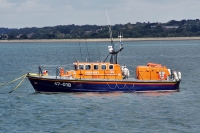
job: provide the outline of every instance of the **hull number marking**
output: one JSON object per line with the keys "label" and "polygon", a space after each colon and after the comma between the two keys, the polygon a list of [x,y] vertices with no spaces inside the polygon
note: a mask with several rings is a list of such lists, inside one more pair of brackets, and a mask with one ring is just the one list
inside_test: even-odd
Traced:
{"label": "hull number marking", "polygon": [[67,87],[71,87],[71,83],[65,83],[59,82],[55,82],[54,85],[59,86]]}

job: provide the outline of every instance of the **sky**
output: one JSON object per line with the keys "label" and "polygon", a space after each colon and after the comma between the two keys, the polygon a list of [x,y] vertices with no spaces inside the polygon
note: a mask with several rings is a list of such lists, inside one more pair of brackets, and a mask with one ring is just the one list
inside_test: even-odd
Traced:
{"label": "sky", "polygon": [[151,23],[156,22],[165,23],[171,20],[175,20],[179,21],[185,19],[200,19],[200,0],[0,0],[0,27],[9,28],[41,27],[73,24],[78,25],[87,25],[85,24],[94,25],[108,25],[107,19],[106,12],[108,13],[111,25],[120,24],[125,24],[130,23],[134,24],[137,22],[149,22]]}

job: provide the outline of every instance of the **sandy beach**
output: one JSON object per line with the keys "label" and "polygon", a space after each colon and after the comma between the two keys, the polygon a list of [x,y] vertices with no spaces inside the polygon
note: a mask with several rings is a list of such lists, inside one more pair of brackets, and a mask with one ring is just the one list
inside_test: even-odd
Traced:
{"label": "sandy beach", "polygon": [[[109,39],[38,39],[30,40],[26,39],[28,40],[0,40],[0,44],[2,42],[108,42],[111,40]],[[200,37],[168,37],[166,38],[122,38],[122,41],[163,41],[178,40],[200,40]],[[114,38],[113,41],[119,41],[119,39],[118,38]]]}

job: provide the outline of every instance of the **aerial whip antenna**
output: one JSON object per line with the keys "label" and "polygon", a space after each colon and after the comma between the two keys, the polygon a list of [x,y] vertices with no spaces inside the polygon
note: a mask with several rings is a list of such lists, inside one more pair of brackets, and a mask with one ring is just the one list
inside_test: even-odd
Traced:
{"label": "aerial whip antenna", "polygon": [[82,62],[83,61],[82,56],[81,47],[80,46],[80,42],[79,40],[79,45],[81,57]]}
{"label": "aerial whip antenna", "polygon": [[113,40],[111,27],[109,15],[108,14],[106,9],[107,22],[108,22],[109,33],[111,41],[111,43],[114,49],[114,47]]}
{"label": "aerial whip antenna", "polygon": [[88,56],[88,61],[90,61],[90,57],[88,49],[87,43],[86,41],[86,45]]}
{"label": "aerial whip antenna", "polygon": [[101,61],[100,57],[99,46],[98,48],[98,43],[97,41],[97,45],[99,57],[99,61]]}

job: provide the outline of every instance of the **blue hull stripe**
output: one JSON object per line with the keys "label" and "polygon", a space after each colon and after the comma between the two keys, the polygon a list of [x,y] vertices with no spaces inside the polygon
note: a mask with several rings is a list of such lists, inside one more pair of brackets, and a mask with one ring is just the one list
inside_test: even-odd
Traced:
{"label": "blue hull stripe", "polygon": [[126,81],[124,82],[120,81],[116,82],[112,81],[97,81],[73,80],[69,80],[51,79],[53,80],[43,78],[29,77],[28,77],[35,91],[44,92],[133,92],[156,91],[178,91],[179,89],[179,87],[180,81],[174,82],[150,82],[132,81],[134,82]]}

